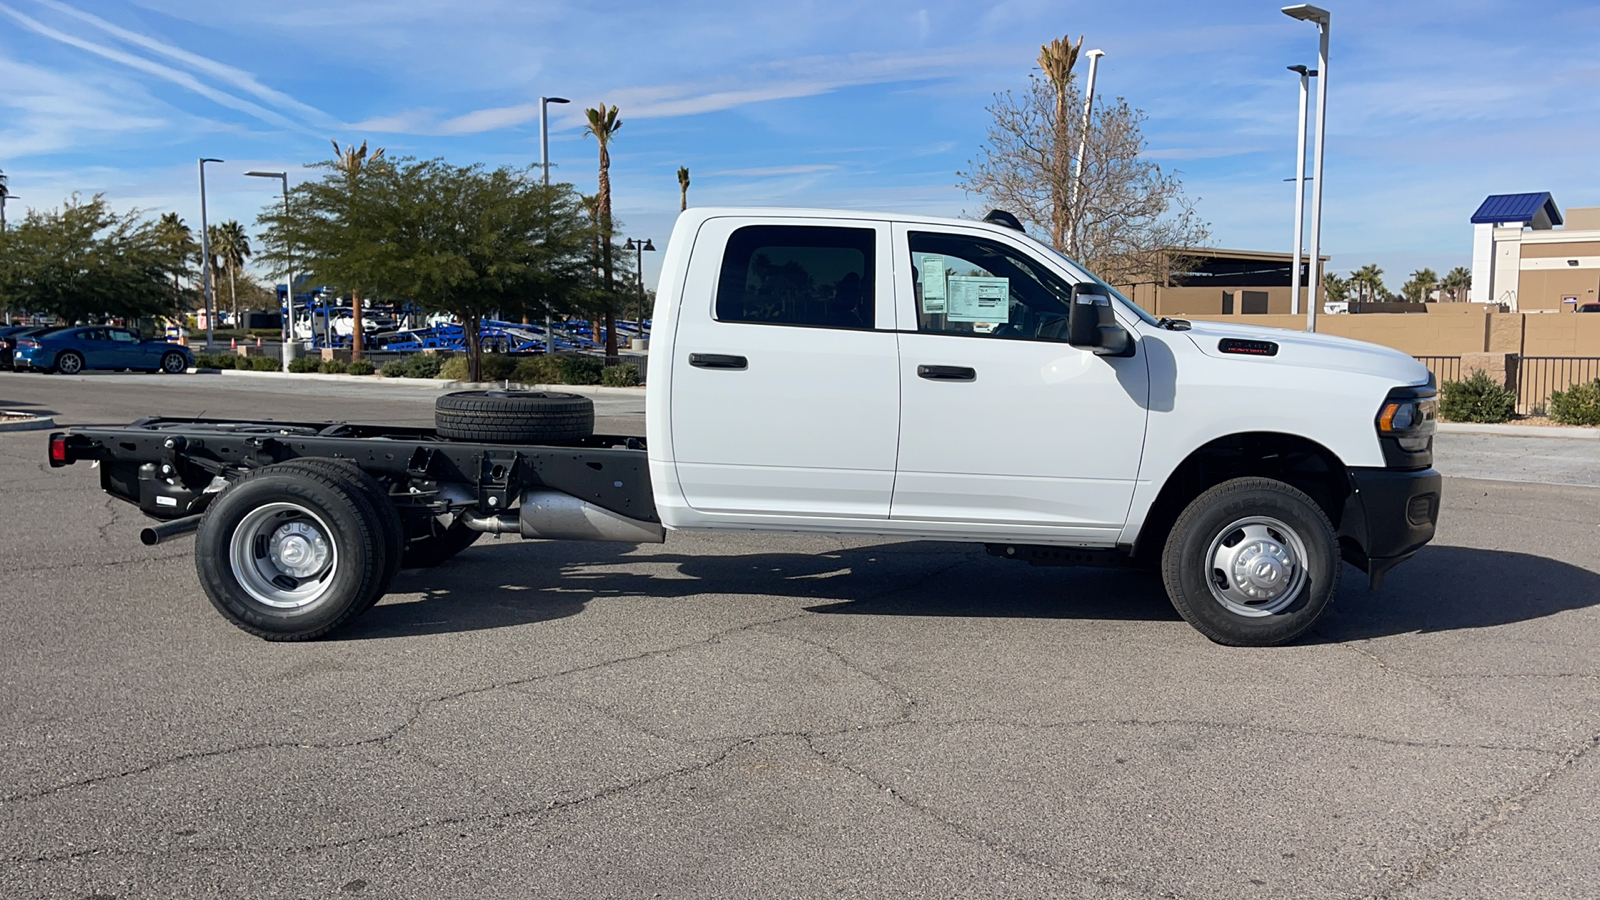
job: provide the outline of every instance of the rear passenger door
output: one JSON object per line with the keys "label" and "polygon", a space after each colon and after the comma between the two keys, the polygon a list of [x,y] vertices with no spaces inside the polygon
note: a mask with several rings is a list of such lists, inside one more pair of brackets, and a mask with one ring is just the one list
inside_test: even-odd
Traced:
{"label": "rear passenger door", "polygon": [[886,222],[806,218],[751,220],[730,217],[709,219],[697,233],[684,286],[672,356],[670,424],[677,476],[685,503],[708,523],[772,523],[773,519],[887,519],[894,478],[900,396],[889,227]]}

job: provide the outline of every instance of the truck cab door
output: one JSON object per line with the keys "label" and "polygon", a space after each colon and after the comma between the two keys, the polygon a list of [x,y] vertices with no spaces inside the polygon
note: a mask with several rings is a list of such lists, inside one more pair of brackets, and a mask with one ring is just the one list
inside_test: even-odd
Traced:
{"label": "truck cab door", "polygon": [[890,518],[1009,539],[1111,546],[1126,522],[1140,466],[1148,417],[1149,381],[1147,356],[1136,343],[1131,358],[1106,358],[1065,343],[1071,284],[1082,277],[1021,237],[1012,238],[981,229],[897,224],[895,230],[899,293],[902,411],[897,474]]}
{"label": "truck cab door", "polygon": [[823,519],[888,519],[897,447],[900,383],[888,222],[826,218],[745,218],[710,218],[697,230],[684,279],[671,355],[669,430],[676,477],[686,509],[682,525],[767,524],[786,519],[821,529]]}

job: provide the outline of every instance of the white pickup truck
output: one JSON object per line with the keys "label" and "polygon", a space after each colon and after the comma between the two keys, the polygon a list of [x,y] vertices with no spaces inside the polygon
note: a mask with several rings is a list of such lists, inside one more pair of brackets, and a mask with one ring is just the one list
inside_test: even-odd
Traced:
{"label": "white pickup truck", "polygon": [[1373,586],[1434,536],[1441,477],[1431,468],[1437,397],[1429,371],[1411,357],[1374,345],[1305,333],[1154,318],[998,213],[983,222],[839,211],[709,208],[681,214],[666,254],[653,320],[645,439],[592,434],[592,404],[575,395],[510,390],[463,392],[440,398],[435,428],[158,418],[52,434],[51,465],[98,460],[104,489],[163,521],[143,531],[147,544],[194,531],[201,584],[216,608],[238,626],[273,641],[317,637],[342,625],[380,599],[398,567],[440,563],[484,533],[515,533],[527,538],[654,542],[679,529],[887,536],[985,544],[993,554],[1043,565],[1130,564],[1159,569],[1175,609],[1200,632],[1219,643],[1258,646],[1290,642],[1312,626],[1334,596],[1344,560],[1366,571]]}

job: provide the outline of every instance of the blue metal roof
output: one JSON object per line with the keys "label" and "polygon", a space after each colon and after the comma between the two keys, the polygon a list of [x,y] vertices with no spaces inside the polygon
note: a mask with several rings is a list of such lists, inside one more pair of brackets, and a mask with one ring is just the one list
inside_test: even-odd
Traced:
{"label": "blue metal roof", "polygon": [[1469,220],[1474,224],[1489,223],[1523,223],[1532,221],[1542,208],[1554,226],[1563,224],[1563,220],[1550,192],[1513,194],[1488,196]]}

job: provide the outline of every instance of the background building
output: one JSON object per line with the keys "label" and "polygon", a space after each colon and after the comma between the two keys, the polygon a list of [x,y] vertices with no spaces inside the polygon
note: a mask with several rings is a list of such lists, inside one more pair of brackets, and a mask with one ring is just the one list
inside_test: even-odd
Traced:
{"label": "background building", "polygon": [[[1117,285],[1118,289],[1144,309],[1156,315],[1170,316],[1193,315],[1250,315],[1289,314],[1293,308],[1291,282],[1293,265],[1292,254],[1284,253],[1206,248],[1170,248],[1165,252],[1178,264],[1166,281]],[[1301,312],[1312,295],[1309,260],[1302,258]],[[1315,278],[1320,280],[1329,256],[1322,256]]]}
{"label": "background building", "polygon": [[1500,303],[1513,312],[1573,312],[1582,304],[1600,301],[1600,207],[1569,208],[1564,218],[1549,192],[1488,196],[1471,218],[1474,230],[1471,300],[1475,303]]}

